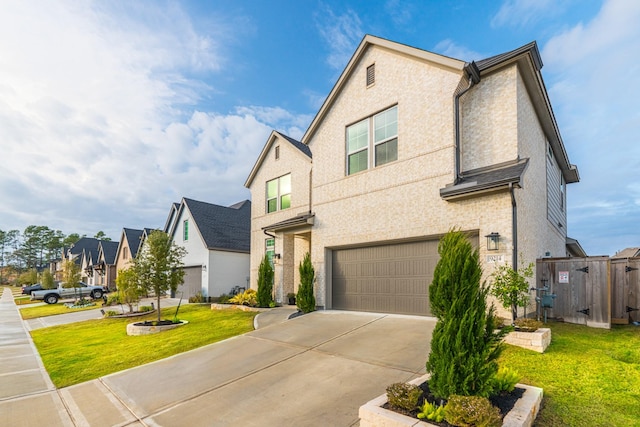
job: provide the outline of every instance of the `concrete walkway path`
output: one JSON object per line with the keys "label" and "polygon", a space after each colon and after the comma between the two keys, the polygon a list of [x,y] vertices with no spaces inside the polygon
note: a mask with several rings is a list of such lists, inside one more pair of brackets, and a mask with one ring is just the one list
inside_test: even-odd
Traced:
{"label": "concrete walkway path", "polygon": [[[320,311],[285,320],[295,309],[286,307],[259,314],[258,330],[162,360],[55,391],[48,379],[10,295],[0,301],[0,326],[5,332],[5,325],[13,325],[14,335],[0,335],[0,362],[3,368],[14,373],[0,374],[0,426],[301,426],[353,426],[358,424],[358,407],[383,392],[388,384],[417,377],[423,373],[435,320],[421,317],[335,311]],[[31,369],[24,366],[5,367],[12,345],[24,345],[29,351],[23,350],[25,361],[32,359]],[[40,383],[26,391],[12,384],[21,383],[29,371],[40,378]],[[21,365],[23,357],[15,357],[15,364]]]}

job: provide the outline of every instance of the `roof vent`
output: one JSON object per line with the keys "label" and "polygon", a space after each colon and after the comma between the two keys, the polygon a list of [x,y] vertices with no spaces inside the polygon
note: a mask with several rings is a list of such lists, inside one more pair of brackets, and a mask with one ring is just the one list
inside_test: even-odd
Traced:
{"label": "roof vent", "polygon": [[366,72],[366,85],[369,86],[373,85],[375,82],[375,64],[371,64],[373,65],[368,66]]}

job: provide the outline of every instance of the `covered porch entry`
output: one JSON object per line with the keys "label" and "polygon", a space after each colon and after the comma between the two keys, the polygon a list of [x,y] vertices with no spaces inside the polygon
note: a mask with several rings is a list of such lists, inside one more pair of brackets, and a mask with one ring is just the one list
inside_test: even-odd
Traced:
{"label": "covered porch entry", "polygon": [[284,221],[263,228],[264,233],[268,236],[266,252],[271,256],[274,273],[274,286],[273,293],[275,302],[281,304],[288,304],[288,294],[296,294],[300,283],[299,266],[307,252],[311,251],[312,228],[315,215],[311,213],[305,213]]}

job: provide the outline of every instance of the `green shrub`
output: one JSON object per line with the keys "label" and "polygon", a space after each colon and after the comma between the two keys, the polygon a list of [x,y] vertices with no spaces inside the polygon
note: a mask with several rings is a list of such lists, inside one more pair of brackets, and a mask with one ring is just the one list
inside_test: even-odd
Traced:
{"label": "green shrub", "polygon": [[515,385],[520,381],[520,375],[514,370],[507,367],[499,369],[493,379],[493,395],[502,394],[506,394],[511,393],[515,389]]}
{"label": "green shrub", "polygon": [[519,318],[515,320],[515,325],[520,331],[525,332],[534,332],[544,325],[543,323],[533,318]]}
{"label": "green shrub", "polygon": [[107,312],[106,310],[105,317],[117,316],[119,313],[115,311],[111,310],[108,310]]}
{"label": "green shrub", "polygon": [[446,421],[454,426],[467,427],[498,427],[502,425],[502,421],[499,409],[491,405],[490,401],[486,398],[478,396],[465,396],[451,395],[444,409]]}
{"label": "green shrub", "polygon": [[528,279],[532,278],[534,274],[533,270],[535,265],[531,262],[527,267],[523,266],[517,270],[508,265],[504,265],[498,266],[491,276],[492,281],[491,292],[502,304],[504,308],[511,309],[512,315],[512,321],[516,321],[518,307],[526,307],[529,302],[529,287]]}
{"label": "green shrub", "polygon": [[271,302],[273,302],[273,298],[272,294],[273,290],[274,272],[268,255],[265,255],[260,264],[258,274],[257,306],[262,307],[269,307]]}
{"label": "green shrub", "polygon": [[140,312],[148,312],[153,311],[153,307],[151,306],[140,306],[139,309]]}
{"label": "green shrub", "polygon": [[411,411],[418,407],[418,402],[422,394],[422,390],[415,385],[406,383],[395,383],[390,385],[386,388],[386,392],[388,401],[391,406],[400,409]]}
{"label": "green shrub", "polygon": [[314,294],[315,271],[310,259],[310,255],[307,251],[303,260],[299,265],[300,283],[296,299],[296,306],[304,313],[314,312],[316,304]]}
{"label": "green shrub", "polygon": [[222,294],[218,297],[217,298],[217,302],[221,304],[225,304],[229,302],[229,301],[232,297],[230,295],[226,294]]}
{"label": "green shrub", "polygon": [[244,305],[252,307],[257,307],[257,292],[253,289],[248,289],[242,293],[236,295],[229,299],[229,303],[233,304]]}
{"label": "green shrub", "polygon": [[431,349],[425,369],[432,375],[428,385],[435,397],[446,399],[451,395],[474,395],[488,397],[492,390],[492,380],[498,369],[497,360],[503,348],[502,340],[507,330],[496,330],[496,320],[494,306],[487,306],[488,288],[480,283],[482,272],[479,262],[478,250],[474,248],[461,231],[451,231],[441,238],[438,248],[440,259],[434,271],[433,281],[429,288],[430,301],[432,312],[438,319],[432,335]]}
{"label": "green shrub", "polygon": [[444,406],[438,406],[425,400],[424,404],[420,407],[417,416],[420,419],[425,419],[429,421],[434,421],[440,423],[444,420],[445,414],[444,410]]}
{"label": "green shrub", "polygon": [[115,305],[119,305],[121,302],[120,297],[118,293],[114,293],[114,294],[109,295],[105,304],[103,305],[110,306]]}

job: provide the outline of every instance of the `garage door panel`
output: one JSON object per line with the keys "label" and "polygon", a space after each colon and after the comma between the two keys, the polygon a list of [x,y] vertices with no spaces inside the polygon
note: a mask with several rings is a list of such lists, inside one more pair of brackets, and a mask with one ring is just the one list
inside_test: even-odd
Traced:
{"label": "garage door panel", "polygon": [[428,287],[432,281],[433,271],[438,260],[437,241],[419,241],[413,242],[338,250],[333,252],[332,293],[333,308],[350,310],[429,315]]}

